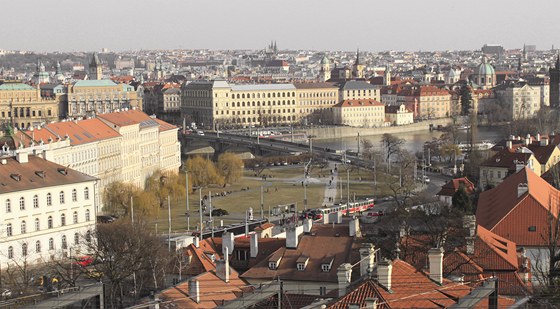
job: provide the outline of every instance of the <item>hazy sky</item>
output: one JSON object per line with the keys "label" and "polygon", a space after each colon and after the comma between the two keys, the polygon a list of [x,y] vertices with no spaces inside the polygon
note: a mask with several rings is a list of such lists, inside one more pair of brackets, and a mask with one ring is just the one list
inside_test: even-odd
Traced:
{"label": "hazy sky", "polygon": [[2,10],[3,28],[0,34],[0,49],[43,51],[95,51],[105,47],[116,51],[138,49],[172,49],[176,48],[195,49],[261,49],[274,39],[280,49],[351,50],[358,48],[370,51],[397,50],[415,50],[479,49],[484,43],[498,43],[507,48],[521,48],[524,43],[537,45],[537,49],[549,49],[553,45],[560,48],[558,15],[560,11],[560,2],[553,0],[522,1],[516,0],[361,0],[334,1],[326,0],[168,0],[136,0],[132,1],[108,0],[20,0],[3,2]]}

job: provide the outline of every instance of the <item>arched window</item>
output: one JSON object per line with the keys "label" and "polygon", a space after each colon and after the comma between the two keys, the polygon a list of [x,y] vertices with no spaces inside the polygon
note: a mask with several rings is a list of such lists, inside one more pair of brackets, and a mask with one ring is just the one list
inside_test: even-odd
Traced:
{"label": "arched window", "polygon": [[35,227],[35,231],[39,231],[40,229],[40,223],[39,218],[35,218],[34,223]]}
{"label": "arched window", "polygon": [[47,193],[47,198],[46,196],[47,202],[47,206],[51,206],[52,204],[52,197],[51,193]]}
{"label": "arched window", "polygon": [[33,198],[33,204],[34,208],[38,208],[39,206],[39,200],[38,195],[34,195]]}
{"label": "arched window", "polygon": [[77,191],[78,190],[74,189],[72,191],[72,201],[75,202],[77,201]]}
{"label": "arched window", "polygon": [[19,202],[20,210],[25,210],[25,199],[24,197],[20,197]]}
{"label": "arched window", "polygon": [[73,224],[77,224],[78,222],[78,215],[77,211],[74,211],[73,216]]}
{"label": "arched window", "polygon": [[61,214],[61,226],[65,226],[66,225],[65,214]]}
{"label": "arched window", "polygon": [[35,247],[36,249],[36,253],[40,253],[41,251],[41,243],[40,241],[36,241]]}
{"label": "arched window", "polygon": [[5,203],[6,209],[6,213],[10,213],[11,211],[11,200],[9,199],[7,199]]}
{"label": "arched window", "polygon": [[24,243],[22,245],[22,256],[27,256],[27,245],[28,244]]}
{"label": "arched window", "polygon": [[21,234],[25,234],[26,232],[26,222],[24,219],[21,223]]}
{"label": "arched window", "polygon": [[74,235],[74,245],[78,245],[79,243],[79,235],[80,234],[76,233]]}
{"label": "arched window", "polygon": [[54,240],[55,239],[51,238],[49,240],[49,250],[54,250]]}
{"label": "arched window", "polygon": [[67,249],[67,240],[65,235],[62,235],[61,239],[62,249]]}
{"label": "arched window", "polygon": [[48,229],[52,229],[53,227],[53,220],[52,216],[49,216],[48,219]]}
{"label": "arched window", "polygon": [[91,231],[88,230],[86,234],[86,237],[85,238],[88,243],[92,242],[91,241]]}
{"label": "arched window", "polygon": [[8,253],[7,255],[9,259],[13,259],[14,255],[13,257],[13,248],[14,247],[10,246],[8,248]]}
{"label": "arched window", "polygon": [[90,211],[88,208],[85,213],[85,221],[90,221]]}
{"label": "arched window", "polygon": [[65,202],[65,200],[64,191],[60,191],[59,196],[60,204],[64,204]]}
{"label": "arched window", "polygon": [[84,198],[85,200],[89,200],[89,189],[90,188],[86,187],[84,189]]}
{"label": "arched window", "polygon": [[11,223],[7,223],[6,226],[6,235],[9,236],[7,237],[12,236],[13,232],[12,229],[12,225]]}

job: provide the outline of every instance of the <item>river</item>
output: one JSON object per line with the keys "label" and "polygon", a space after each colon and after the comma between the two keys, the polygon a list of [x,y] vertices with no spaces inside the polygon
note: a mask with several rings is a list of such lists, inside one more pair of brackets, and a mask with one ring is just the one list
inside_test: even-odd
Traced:
{"label": "river", "polygon": [[[437,131],[427,131],[418,131],[406,133],[398,133],[393,135],[405,140],[404,148],[413,153],[415,153],[422,150],[425,142],[434,138],[439,138],[443,132]],[[352,137],[327,139],[313,140],[313,146],[323,147],[332,149],[356,151],[358,150],[358,136]],[[478,127],[475,139],[477,142],[486,141],[496,142],[505,137],[502,128],[490,127]],[[365,139],[370,140],[376,149],[380,150],[382,135],[376,135],[372,136],[360,136],[360,139]],[[459,141],[463,142],[467,142],[467,131],[465,130],[459,132]]]}

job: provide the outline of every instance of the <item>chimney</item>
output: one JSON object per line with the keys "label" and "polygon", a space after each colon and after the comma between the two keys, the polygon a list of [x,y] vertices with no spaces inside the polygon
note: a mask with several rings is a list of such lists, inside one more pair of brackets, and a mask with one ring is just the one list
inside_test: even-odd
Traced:
{"label": "chimney", "polygon": [[522,170],[525,166],[525,162],[523,161],[514,160],[514,163],[516,168],[516,172],[518,172]]}
{"label": "chimney", "polygon": [[298,243],[298,237],[297,228],[294,226],[288,226],[286,230],[286,248],[289,249],[297,249]]}
{"label": "chimney", "polygon": [[343,217],[342,211],[337,211],[335,214],[335,223],[337,224],[341,224],[342,222],[342,215]]}
{"label": "chimney", "polygon": [[537,133],[536,138],[536,139],[539,143],[541,141],[541,137],[540,133]]}
{"label": "chimney", "polygon": [[191,299],[197,303],[200,303],[200,292],[199,281],[196,279],[192,279],[188,281],[189,285],[189,295]]}
{"label": "chimney", "polygon": [[218,260],[216,263],[216,275],[225,282],[229,283],[230,270],[228,249],[229,248],[225,247],[224,257],[222,260]]}
{"label": "chimney", "polygon": [[548,138],[544,137],[540,140],[540,146],[548,146],[549,143],[547,142],[549,141]]}
{"label": "chimney", "polygon": [[254,233],[250,235],[250,257],[253,258],[257,256],[258,254],[258,234],[256,233]]}
{"label": "chimney", "polygon": [[428,251],[429,267],[429,275],[430,279],[441,285],[442,284],[443,268],[443,248],[433,248]]}
{"label": "chimney", "polygon": [[18,151],[16,154],[16,160],[20,163],[28,163],[28,153],[25,151]]}
{"label": "chimney", "polygon": [[222,251],[225,255],[226,251],[226,247],[227,248],[227,252],[232,253],[234,249],[234,234],[231,232],[227,232],[223,234],[222,239]]}
{"label": "chimney", "polygon": [[391,288],[392,274],[392,261],[391,261],[387,259],[384,259],[378,263],[377,270],[377,279],[379,284],[384,287],[387,291],[392,292]]}
{"label": "chimney", "polygon": [[463,218],[463,228],[467,230],[467,236],[465,237],[466,241],[466,253],[470,255],[474,254],[475,250],[476,229],[477,229],[476,221],[476,217],[473,215],[465,215]]}
{"label": "chimney", "polygon": [[362,243],[360,250],[359,248],[360,256],[360,277],[363,277],[370,274],[373,270],[375,261],[375,248],[373,244],[369,243]]}
{"label": "chimney", "polygon": [[197,248],[199,248],[199,239],[196,235],[193,240],[193,245]]}
{"label": "chimney", "polygon": [[371,309],[377,309],[378,307],[378,299],[376,298],[366,298],[364,299],[365,307],[362,308]]}
{"label": "chimney", "polygon": [[323,224],[329,224],[329,218],[330,214],[323,214],[323,219],[322,217],[323,221]]}
{"label": "chimney", "polygon": [[524,193],[528,191],[528,184],[526,183],[519,183],[518,186],[518,191],[517,189],[518,194],[518,198],[522,196]]}
{"label": "chimney", "polygon": [[313,224],[313,220],[308,218],[303,220],[303,231],[306,235],[307,234],[311,233],[312,226]]}
{"label": "chimney", "polygon": [[339,291],[338,296],[340,297],[345,295],[348,287],[351,281],[352,267],[352,265],[348,263],[344,263],[339,266],[337,270],[338,284],[338,289]]}
{"label": "chimney", "polygon": [[349,223],[349,236],[354,237],[361,237],[361,232],[360,228],[359,219],[357,218],[353,218]]}
{"label": "chimney", "polygon": [[506,148],[508,149],[512,149],[513,143],[513,141],[512,140],[508,140],[507,142],[506,140]]}

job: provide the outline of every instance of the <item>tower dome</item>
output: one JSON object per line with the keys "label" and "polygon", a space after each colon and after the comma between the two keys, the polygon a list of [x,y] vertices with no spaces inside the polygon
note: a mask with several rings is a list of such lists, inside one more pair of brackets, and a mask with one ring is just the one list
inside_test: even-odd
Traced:
{"label": "tower dome", "polygon": [[496,76],[494,67],[488,62],[485,54],[482,58],[482,62],[477,67],[474,72],[473,77],[475,83],[482,89],[489,89],[495,86],[496,80]]}
{"label": "tower dome", "polygon": [[330,64],[330,62],[327,56],[326,55],[322,58],[321,62],[321,65]]}
{"label": "tower dome", "polygon": [[482,59],[482,63],[478,65],[477,69],[476,71],[478,75],[495,75],[495,70],[493,66],[487,62],[487,60],[486,56],[483,56]]}

